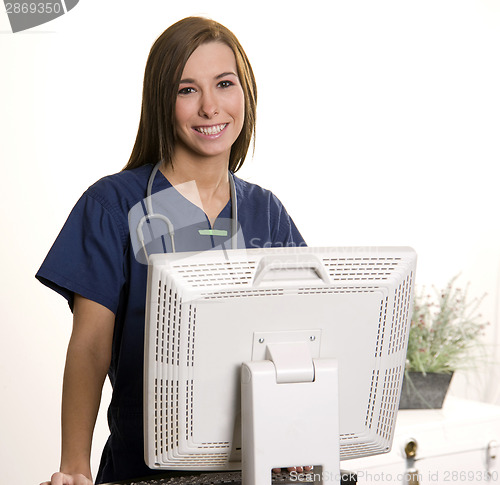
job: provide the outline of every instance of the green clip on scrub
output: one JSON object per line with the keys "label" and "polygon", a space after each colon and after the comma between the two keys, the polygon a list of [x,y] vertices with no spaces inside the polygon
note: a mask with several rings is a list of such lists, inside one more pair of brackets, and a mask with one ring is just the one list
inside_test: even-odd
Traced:
{"label": "green clip on scrub", "polygon": [[219,236],[227,236],[228,234],[229,233],[225,230],[207,229],[203,230],[200,230],[198,231],[200,235]]}

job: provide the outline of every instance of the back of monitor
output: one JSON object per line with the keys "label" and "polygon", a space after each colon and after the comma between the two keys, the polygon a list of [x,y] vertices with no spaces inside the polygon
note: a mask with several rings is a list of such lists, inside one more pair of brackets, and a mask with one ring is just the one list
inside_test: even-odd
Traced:
{"label": "back of monitor", "polygon": [[145,350],[145,459],[150,468],[211,469],[241,469],[240,402],[239,374],[242,362],[262,359],[266,355],[261,345],[268,339],[308,339],[313,358],[338,359],[339,374],[340,454],[342,459],[355,458],[390,451],[405,363],[416,256],[410,248],[280,248],[169,255],[153,255],[149,271]]}

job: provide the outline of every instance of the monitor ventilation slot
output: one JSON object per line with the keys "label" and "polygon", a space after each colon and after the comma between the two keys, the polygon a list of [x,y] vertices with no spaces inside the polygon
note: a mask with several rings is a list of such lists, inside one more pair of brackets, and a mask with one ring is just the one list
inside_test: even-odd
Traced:
{"label": "monitor ventilation slot", "polygon": [[189,304],[188,315],[187,348],[186,357],[186,361],[187,367],[194,367],[195,349],[195,336],[196,308]]}
{"label": "monitor ventilation slot", "polygon": [[162,431],[163,421],[163,406],[161,390],[163,386],[163,380],[155,378],[155,397],[154,414],[154,418],[155,450],[155,454],[157,457],[160,453],[159,449],[163,449]]}
{"label": "monitor ventilation slot", "polygon": [[158,288],[157,308],[156,315],[156,327],[155,354],[157,366],[159,362],[164,363],[164,348],[162,343],[164,342],[164,334],[166,317],[165,312],[165,301],[164,296],[166,292],[166,286],[163,285],[160,280]]}
{"label": "monitor ventilation slot", "polygon": [[397,397],[402,378],[402,367],[397,367],[390,369],[386,369],[384,379],[382,395],[382,405],[377,427],[377,434],[386,440],[390,439],[392,432],[392,424],[398,408],[398,402]]}
{"label": "monitor ventilation slot", "polygon": [[194,400],[193,396],[194,384],[192,379],[187,382],[185,387],[186,395],[186,416],[189,416],[189,423],[185,430],[185,438],[188,442],[193,435],[193,410]]}
{"label": "monitor ventilation slot", "polygon": [[223,286],[229,284],[234,284],[249,285],[252,281],[256,265],[256,261],[250,261],[238,262],[229,261],[217,263],[199,263],[191,265],[187,265],[183,264],[176,267],[177,272],[185,281],[188,284],[194,288],[201,286]]}
{"label": "monitor ventilation slot", "polygon": [[291,290],[283,288],[263,289],[257,289],[226,291],[205,292],[201,295],[205,300],[232,298],[276,296],[280,296],[290,294],[297,294],[301,295],[312,294],[337,294],[360,293],[372,293],[378,290],[377,288],[371,287],[363,287],[353,288],[345,286],[343,287],[330,288],[318,287],[309,287],[299,288],[296,290]]}
{"label": "monitor ventilation slot", "polygon": [[331,288],[319,287],[314,287],[298,288],[298,294],[330,294],[367,293],[372,293],[378,290],[376,287],[359,287],[354,288],[346,286]]}
{"label": "monitor ventilation slot", "polygon": [[359,257],[344,258],[324,258],[323,261],[328,271],[330,276],[333,281],[344,281],[381,280],[386,280],[401,262],[401,258]]}
{"label": "monitor ventilation slot", "polygon": [[389,355],[393,353],[400,352],[404,347],[407,340],[406,336],[407,322],[408,318],[411,318],[409,311],[411,299],[412,274],[411,271],[405,279],[395,291],[392,325],[391,324],[389,346],[387,351]]}
{"label": "monitor ventilation slot", "polygon": [[377,341],[375,349],[375,357],[382,357],[382,350],[384,342],[384,332],[387,313],[388,298],[386,296],[385,300],[381,300],[380,310],[379,315],[379,320],[377,332]]}
{"label": "monitor ventilation slot", "polygon": [[374,444],[370,444],[363,442],[357,442],[349,443],[350,437],[345,438],[342,434],[340,437],[341,446],[340,455],[341,460],[345,457],[361,457],[368,456],[374,453],[381,453],[385,451],[389,451],[386,449],[388,448],[381,445]]}
{"label": "monitor ventilation slot", "polygon": [[379,375],[379,370],[372,370],[372,376],[370,390],[365,421],[365,426],[369,428],[372,426],[374,410],[376,401],[376,391],[378,383]]}
{"label": "monitor ventilation slot", "polygon": [[245,290],[223,291],[219,291],[207,293],[202,293],[202,297],[206,300],[222,299],[235,298],[254,297],[277,296],[284,294],[284,290],[279,288],[274,289],[263,289]]}

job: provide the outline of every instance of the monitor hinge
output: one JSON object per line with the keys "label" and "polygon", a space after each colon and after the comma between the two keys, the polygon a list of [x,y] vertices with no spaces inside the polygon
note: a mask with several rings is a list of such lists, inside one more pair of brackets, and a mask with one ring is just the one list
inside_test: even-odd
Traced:
{"label": "monitor hinge", "polygon": [[268,343],[266,350],[266,360],[272,361],[275,367],[276,373],[276,383],[287,383],[314,382],[314,364],[309,345],[305,342],[278,342],[276,343]]}

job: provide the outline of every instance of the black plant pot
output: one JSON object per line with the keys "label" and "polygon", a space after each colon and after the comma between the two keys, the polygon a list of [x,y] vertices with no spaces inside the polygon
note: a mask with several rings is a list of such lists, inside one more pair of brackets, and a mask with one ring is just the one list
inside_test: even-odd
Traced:
{"label": "black plant pot", "polygon": [[453,375],[453,373],[447,374],[408,372],[404,376],[399,409],[439,409],[441,408]]}

